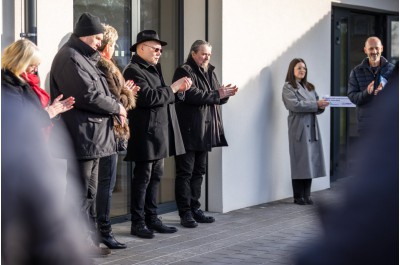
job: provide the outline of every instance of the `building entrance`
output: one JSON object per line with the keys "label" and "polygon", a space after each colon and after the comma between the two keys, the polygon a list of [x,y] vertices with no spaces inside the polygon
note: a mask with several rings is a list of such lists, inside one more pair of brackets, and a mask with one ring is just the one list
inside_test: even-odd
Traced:
{"label": "building entrance", "polygon": [[[375,12],[349,9],[337,7],[333,7],[332,36],[332,65],[331,96],[346,96],[347,92],[348,80],[351,70],[363,60],[366,56],[363,50],[365,41],[369,36],[376,36],[381,39],[384,47],[384,51],[382,55],[390,61],[394,63],[398,61],[398,14],[386,14]],[[332,108],[331,115],[331,171],[330,173],[332,182],[339,178],[348,176],[353,163],[353,158],[349,155],[358,136],[357,131],[356,108]]]}

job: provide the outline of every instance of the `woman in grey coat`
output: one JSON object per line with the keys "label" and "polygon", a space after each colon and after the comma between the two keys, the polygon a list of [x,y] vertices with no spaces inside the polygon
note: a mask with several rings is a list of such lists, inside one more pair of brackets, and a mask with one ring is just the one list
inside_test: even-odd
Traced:
{"label": "woman in grey coat", "polygon": [[307,69],[304,60],[299,58],[294,58],[290,63],[282,93],[282,97],[285,107],[289,110],[288,121],[288,130],[292,184],[294,196],[294,203],[301,205],[309,204],[313,204],[310,194],[312,179],[326,175],[324,161],[323,149],[316,115],[322,113],[329,104],[326,100],[319,98],[315,90],[314,85],[307,81]]}

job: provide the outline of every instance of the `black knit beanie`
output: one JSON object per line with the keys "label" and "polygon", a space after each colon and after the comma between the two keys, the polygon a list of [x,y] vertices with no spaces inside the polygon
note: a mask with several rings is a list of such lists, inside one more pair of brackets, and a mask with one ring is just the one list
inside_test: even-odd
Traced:
{"label": "black knit beanie", "polygon": [[75,34],[79,37],[96,35],[102,33],[104,33],[104,28],[100,22],[100,21],[99,17],[91,15],[90,13],[86,12],[80,16],[75,26],[74,33]]}

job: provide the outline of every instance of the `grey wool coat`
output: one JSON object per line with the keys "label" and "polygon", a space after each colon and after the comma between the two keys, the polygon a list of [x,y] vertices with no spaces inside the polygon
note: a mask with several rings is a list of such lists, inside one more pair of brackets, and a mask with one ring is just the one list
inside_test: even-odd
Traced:
{"label": "grey wool coat", "polygon": [[308,179],[326,176],[323,150],[318,123],[316,115],[321,114],[324,110],[318,108],[317,104],[318,96],[315,90],[309,91],[297,82],[298,88],[293,88],[287,81],[283,87],[282,96],[283,101],[286,108],[289,112],[288,119],[288,127],[289,147],[291,170],[291,175],[292,179]]}

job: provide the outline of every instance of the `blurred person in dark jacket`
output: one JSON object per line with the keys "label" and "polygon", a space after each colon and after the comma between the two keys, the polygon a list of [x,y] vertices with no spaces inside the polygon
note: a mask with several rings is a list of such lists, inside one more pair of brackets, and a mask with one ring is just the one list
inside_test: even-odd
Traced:
{"label": "blurred person in dark jacket", "polygon": [[126,80],[133,80],[140,88],[137,97],[137,107],[129,111],[129,125],[131,134],[135,135],[129,139],[127,153],[125,160],[135,162],[131,194],[131,209],[132,219],[131,234],[144,238],[154,238],[154,231],[161,233],[175,233],[177,228],[164,225],[157,215],[157,194],[160,180],[164,173],[164,158],[185,153],[175,109],[175,94],[187,90],[191,85],[191,80],[186,77],[180,79],[169,86],[164,81],[159,60],[166,42],[162,41],[154,30],[145,30],[137,33],[137,41],[130,49],[134,53],[129,64],[124,68],[123,75]]}
{"label": "blurred person in dark jacket", "polygon": [[358,158],[355,168],[354,177],[350,182],[343,199],[343,204],[332,209],[324,209],[322,221],[324,232],[323,236],[302,253],[298,259],[296,265],[355,265],[376,264],[399,265],[399,139],[399,72],[397,64],[384,89],[385,91],[370,105],[377,113],[371,121],[374,126],[370,128],[359,142],[355,152]]}
{"label": "blurred person in dark jacket", "polygon": [[357,111],[358,131],[362,136],[364,132],[368,130],[375,125],[371,121],[372,117],[376,111],[370,103],[374,100],[375,97],[381,94],[382,89],[393,70],[394,65],[382,56],[383,46],[380,39],[376,37],[370,37],[365,41],[364,52],[367,56],[362,62],[351,71],[348,84],[348,89],[347,94],[351,102],[357,106]]}
{"label": "blurred person in dark jacket", "polygon": [[192,45],[186,62],[177,68],[173,77],[173,82],[183,77],[191,78],[193,82],[192,87],[187,91],[177,95],[176,111],[186,151],[186,153],[175,157],[176,168],[175,195],[182,226],[189,228],[197,227],[197,222],[204,223],[211,223],[215,221],[214,217],[210,216],[206,216],[200,208],[201,187],[206,168],[207,154],[214,147],[228,146],[225,136],[223,126],[221,109],[220,105],[227,103],[230,97],[235,95],[237,91],[237,87],[232,85],[224,86],[220,85],[215,72],[215,67],[209,63],[211,58],[212,48],[211,44],[203,40],[197,40]]}
{"label": "blurred person in dark jacket", "polygon": [[17,77],[13,79],[16,83],[9,83],[2,75],[1,92],[1,221],[1,263],[8,265],[23,265],[38,264],[49,265],[92,264],[86,254],[88,253],[82,237],[82,220],[70,214],[71,207],[77,206],[73,202],[75,193],[65,197],[65,175],[59,168],[50,154],[42,129],[42,124],[47,124],[49,117],[42,107],[36,95],[32,93],[31,97],[25,97],[20,94],[29,93],[25,83],[20,84]]}

